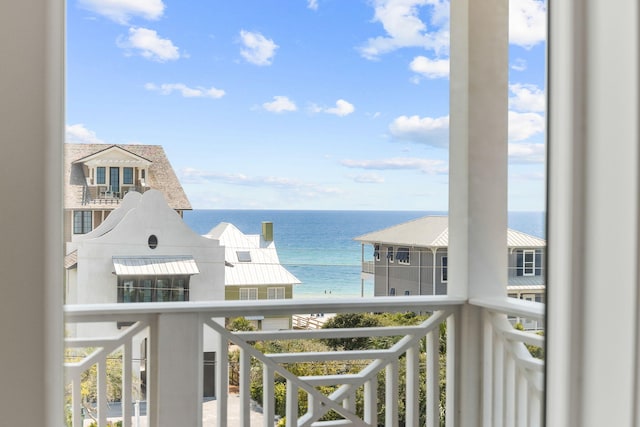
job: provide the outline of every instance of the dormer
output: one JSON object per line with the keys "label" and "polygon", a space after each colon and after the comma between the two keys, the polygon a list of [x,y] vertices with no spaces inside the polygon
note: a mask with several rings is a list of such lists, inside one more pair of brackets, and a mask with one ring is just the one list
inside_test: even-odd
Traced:
{"label": "dormer", "polygon": [[143,187],[147,186],[148,169],[152,161],[129,151],[116,145],[107,148],[75,161],[74,164],[82,164],[85,179],[88,186],[104,186],[115,192],[119,192],[121,187]]}

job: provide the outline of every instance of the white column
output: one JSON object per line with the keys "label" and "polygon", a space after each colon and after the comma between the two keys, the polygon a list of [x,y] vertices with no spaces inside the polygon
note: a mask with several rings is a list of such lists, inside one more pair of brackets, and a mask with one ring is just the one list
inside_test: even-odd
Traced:
{"label": "white column", "polygon": [[156,395],[150,404],[154,405],[152,409],[156,415],[155,425],[162,427],[172,427],[180,425],[197,426],[202,426],[202,387],[199,387],[203,373],[202,332],[202,326],[198,314],[190,313],[158,314],[155,353],[150,354],[155,366],[153,370]]}
{"label": "white column", "polygon": [[[506,298],[507,270],[507,217],[508,47],[508,0],[452,0],[451,4],[450,111],[449,232],[448,265],[448,295],[467,298]],[[466,304],[448,324],[455,327],[455,336],[450,337],[448,348],[455,347],[455,354],[449,359],[453,372],[448,372],[447,393],[447,412],[447,426],[481,425],[482,419],[482,317],[480,308]]]}
{"label": "white column", "polygon": [[0,194],[2,198],[0,221],[2,240],[0,244],[0,269],[3,275],[3,295],[0,304],[0,319],[3,325],[16,325],[16,327],[4,327],[0,335],[4,346],[0,355],[3,389],[0,410],[3,425],[24,425],[27,418],[47,426],[59,426],[63,419],[64,400],[63,396],[62,347],[63,332],[62,317],[63,274],[62,269],[62,145],[64,130],[64,1],[23,0],[18,2],[6,1],[0,3],[0,52],[3,59],[0,68],[0,140],[3,146],[0,161]]}
{"label": "white column", "polygon": [[566,0],[549,2],[550,27],[549,72],[549,135],[548,332],[546,413],[548,426],[565,426],[638,425],[639,396],[638,389],[638,230],[638,137],[639,13],[637,0],[619,0],[614,5],[596,0]]}

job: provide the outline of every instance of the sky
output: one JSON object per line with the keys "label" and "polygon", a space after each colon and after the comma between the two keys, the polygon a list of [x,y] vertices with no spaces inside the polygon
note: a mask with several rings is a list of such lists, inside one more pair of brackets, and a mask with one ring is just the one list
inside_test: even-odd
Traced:
{"label": "sky", "polygon": [[[142,144],[162,145],[194,209],[448,210],[449,2],[444,0],[67,0],[66,141],[75,143]],[[509,211],[542,211],[545,207],[545,38],[546,8],[542,0],[510,0],[509,115]]]}

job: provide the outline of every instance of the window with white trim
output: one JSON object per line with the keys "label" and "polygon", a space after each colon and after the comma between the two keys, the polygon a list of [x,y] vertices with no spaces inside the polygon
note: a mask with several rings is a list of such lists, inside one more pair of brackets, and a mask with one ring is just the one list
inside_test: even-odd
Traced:
{"label": "window with white trim", "polygon": [[239,297],[240,300],[257,300],[258,298],[258,289],[256,288],[240,288]]}
{"label": "window with white trim", "polygon": [[386,255],[388,262],[393,263],[394,261],[394,251],[393,247],[388,247],[387,250],[387,255]]}
{"label": "window with white trim", "polygon": [[92,211],[74,211],[73,216],[73,234],[84,234],[89,233],[92,229]]}
{"label": "window with white trim", "polygon": [[396,255],[396,259],[397,259],[399,264],[408,265],[410,264],[410,252],[409,248],[406,247],[402,247],[397,250]]}
{"label": "window with white trim", "polygon": [[375,261],[380,261],[380,246],[381,245],[377,244],[375,245],[374,246],[374,257]]}
{"label": "window with white trim", "polygon": [[518,250],[516,254],[516,276],[538,276],[542,274],[542,253],[540,250],[528,249]]}
{"label": "window with white trim", "polygon": [[268,288],[267,289],[267,299],[284,299],[285,297],[285,288],[283,287],[270,287]]}

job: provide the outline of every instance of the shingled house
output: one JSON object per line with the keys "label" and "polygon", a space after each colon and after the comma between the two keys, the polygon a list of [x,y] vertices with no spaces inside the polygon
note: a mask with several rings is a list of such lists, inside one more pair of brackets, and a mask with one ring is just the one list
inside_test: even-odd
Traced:
{"label": "shingled house", "polygon": [[192,210],[191,205],[182,187],[161,146],[129,144],[125,145],[99,144],[74,144],[66,143],[65,147],[64,204],[64,238],[66,243],[72,241],[74,236],[86,234],[98,227],[113,210],[118,207],[127,193],[133,191],[143,193],[149,189],[160,190],[169,206],[181,215],[184,210]]}

